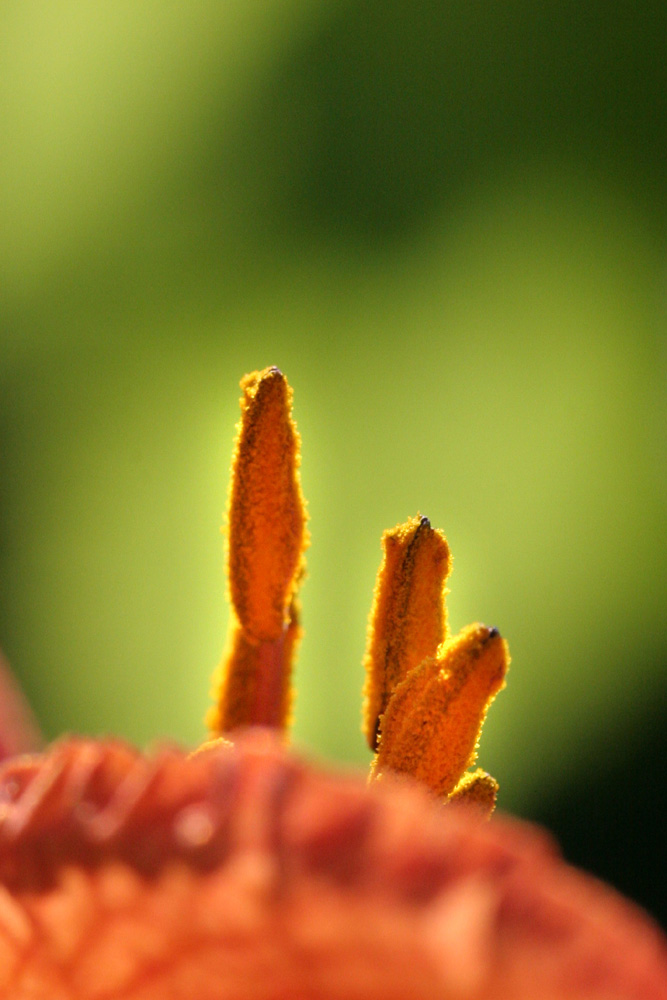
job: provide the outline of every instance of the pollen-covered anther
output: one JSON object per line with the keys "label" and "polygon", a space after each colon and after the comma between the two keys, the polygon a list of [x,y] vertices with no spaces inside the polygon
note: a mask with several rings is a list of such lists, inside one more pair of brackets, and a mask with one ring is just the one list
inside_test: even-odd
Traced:
{"label": "pollen-covered anther", "polygon": [[432,528],[428,519],[418,515],[384,533],[382,538],[384,557],[377,576],[373,608],[371,613],[365,662],[366,677],[364,711],[364,731],[371,749],[377,749],[378,723],[396,686],[424,659],[434,655],[446,636],[445,581],[451,569],[451,558],[447,541],[441,532]]}
{"label": "pollen-covered anther", "polygon": [[303,553],[307,543],[305,509],[298,472],[299,462],[299,437],[291,415],[292,391],[280,370],[274,367],[247,375],[242,379],[241,418],[233,460],[228,519],[228,561],[230,598],[240,625],[249,639],[255,643],[279,639],[289,620],[289,607],[296,590],[303,566]]}
{"label": "pollen-covered anther", "polygon": [[378,777],[387,771],[409,774],[423,783],[438,796],[449,797],[468,768],[474,764],[480,731],[489,705],[503,685],[509,659],[507,645],[496,629],[477,624],[469,626],[458,635],[444,644],[436,657],[428,658],[410,672],[396,688],[381,719],[379,750],[373,766],[373,776]]}
{"label": "pollen-covered anther", "polygon": [[479,768],[472,772],[465,773],[449,797],[448,802],[474,807],[483,818],[489,818],[495,808],[499,786],[496,780],[488,773]]}

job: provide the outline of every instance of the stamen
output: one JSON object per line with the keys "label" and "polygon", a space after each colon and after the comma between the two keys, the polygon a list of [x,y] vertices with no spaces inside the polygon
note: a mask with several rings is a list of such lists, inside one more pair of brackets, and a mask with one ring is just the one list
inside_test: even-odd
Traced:
{"label": "stamen", "polygon": [[428,659],[411,671],[395,689],[382,719],[379,750],[373,766],[373,777],[380,777],[385,770],[405,773],[417,778],[439,796],[447,796],[454,790],[467,768],[474,764],[479,735],[488,707],[502,686],[509,661],[508,646],[496,630],[478,624],[469,626],[443,646],[437,657]]}
{"label": "stamen", "polygon": [[433,656],[446,636],[445,581],[452,567],[449,547],[442,533],[432,528],[427,518],[417,516],[383,534],[384,558],[377,576],[373,608],[371,614],[365,663],[366,675],[364,713],[364,731],[371,749],[377,749],[379,721],[396,686],[427,657]]}
{"label": "stamen", "polygon": [[298,472],[300,440],[291,415],[292,390],[278,368],[268,368],[245,376],[240,382],[243,393],[240,402],[242,413],[233,461],[228,520],[228,560],[230,597],[238,619],[247,636],[256,642],[278,639],[289,620],[288,610],[301,572],[306,541],[306,516]]}
{"label": "stamen", "polygon": [[478,809],[484,818],[489,818],[495,807],[499,787],[495,779],[481,769],[477,769],[474,773],[465,773],[449,797],[448,801],[473,806]]}
{"label": "stamen", "polygon": [[291,700],[289,686],[293,653],[300,634],[296,606],[296,591],[304,570],[303,554],[307,544],[306,513],[299,478],[299,437],[291,415],[292,391],[280,370],[274,367],[245,376],[242,380],[241,415],[233,459],[228,518],[228,570],[229,592],[234,612],[226,656],[214,679],[216,705],[206,719],[214,735],[252,724],[286,728]]}
{"label": "stamen", "polygon": [[213,678],[213,696],[217,703],[208,710],[206,723],[213,734],[227,733],[234,729],[250,724],[287,729],[291,720],[292,690],[290,685],[291,669],[301,632],[295,607],[289,624],[277,639],[254,644],[249,641],[243,629],[237,625],[232,628],[227,652]]}

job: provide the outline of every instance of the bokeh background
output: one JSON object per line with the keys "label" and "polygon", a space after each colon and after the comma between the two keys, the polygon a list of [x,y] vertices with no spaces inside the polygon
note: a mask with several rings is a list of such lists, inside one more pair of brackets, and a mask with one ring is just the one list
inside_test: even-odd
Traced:
{"label": "bokeh background", "polygon": [[308,751],[353,764],[369,760],[360,732],[361,661],[382,530],[420,510],[446,531],[455,559],[448,609],[454,630],[476,619],[498,625],[514,655],[509,681],[486,723],[480,762],[501,780],[501,806],[551,825],[571,858],[611,880],[667,922],[664,825],[667,678],[665,620],[667,201],[667,10],[663,2],[542,1],[288,0],[101,0],[6,0],[0,7],[0,640],[47,734],[116,732],[143,745],[166,735],[191,745],[202,738],[210,675],[223,649],[227,618],[220,533],[242,373],[277,363],[293,382],[313,536],[302,608],[307,633],[298,662],[295,740]]}

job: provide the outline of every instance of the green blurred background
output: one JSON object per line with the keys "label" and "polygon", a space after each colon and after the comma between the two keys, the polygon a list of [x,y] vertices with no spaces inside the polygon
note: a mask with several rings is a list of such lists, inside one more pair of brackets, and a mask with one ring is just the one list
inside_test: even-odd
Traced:
{"label": "green blurred background", "polygon": [[667,84],[667,10],[663,2],[416,2],[412,0],[263,0],[101,0],[8,0],[0,5],[0,640],[50,739],[63,731],[117,733],[143,744],[167,735],[189,744],[201,740],[210,674],[224,644],[226,616],[220,532],[242,373],[271,363],[282,367],[294,387],[312,539],[302,605],[306,633],[297,669],[296,741],[310,751],[352,763],[369,759],[360,732],[361,656],[383,529],[419,511],[445,530],[456,560],[448,606],[453,629],[478,619],[498,625],[514,658],[508,685],[487,720],[479,762],[501,781],[501,806],[551,824],[570,857],[611,879],[667,921],[662,851],[667,674],[665,633]]}

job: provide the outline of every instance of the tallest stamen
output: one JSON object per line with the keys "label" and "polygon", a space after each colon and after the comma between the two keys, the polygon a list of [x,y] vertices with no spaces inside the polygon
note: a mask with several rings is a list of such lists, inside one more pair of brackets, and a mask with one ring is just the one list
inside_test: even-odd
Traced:
{"label": "tallest stamen", "polygon": [[291,388],[278,368],[268,368],[242,378],[241,417],[232,465],[228,518],[228,582],[233,611],[228,649],[215,681],[216,707],[209,712],[208,723],[213,732],[220,734],[246,724],[285,728],[290,706],[289,684],[292,656],[299,632],[295,594],[304,568],[303,553],[307,543],[306,516],[299,478],[299,437],[291,417]]}
{"label": "tallest stamen", "polygon": [[229,591],[236,615],[245,632],[255,641],[278,639],[289,620],[289,606],[296,589],[303,561],[306,517],[298,474],[299,456],[299,438],[291,414],[292,391],[281,371],[274,367],[245,376],[240,383],[243,393],[240,401],[242,413],[232,466],[228,527]]}

